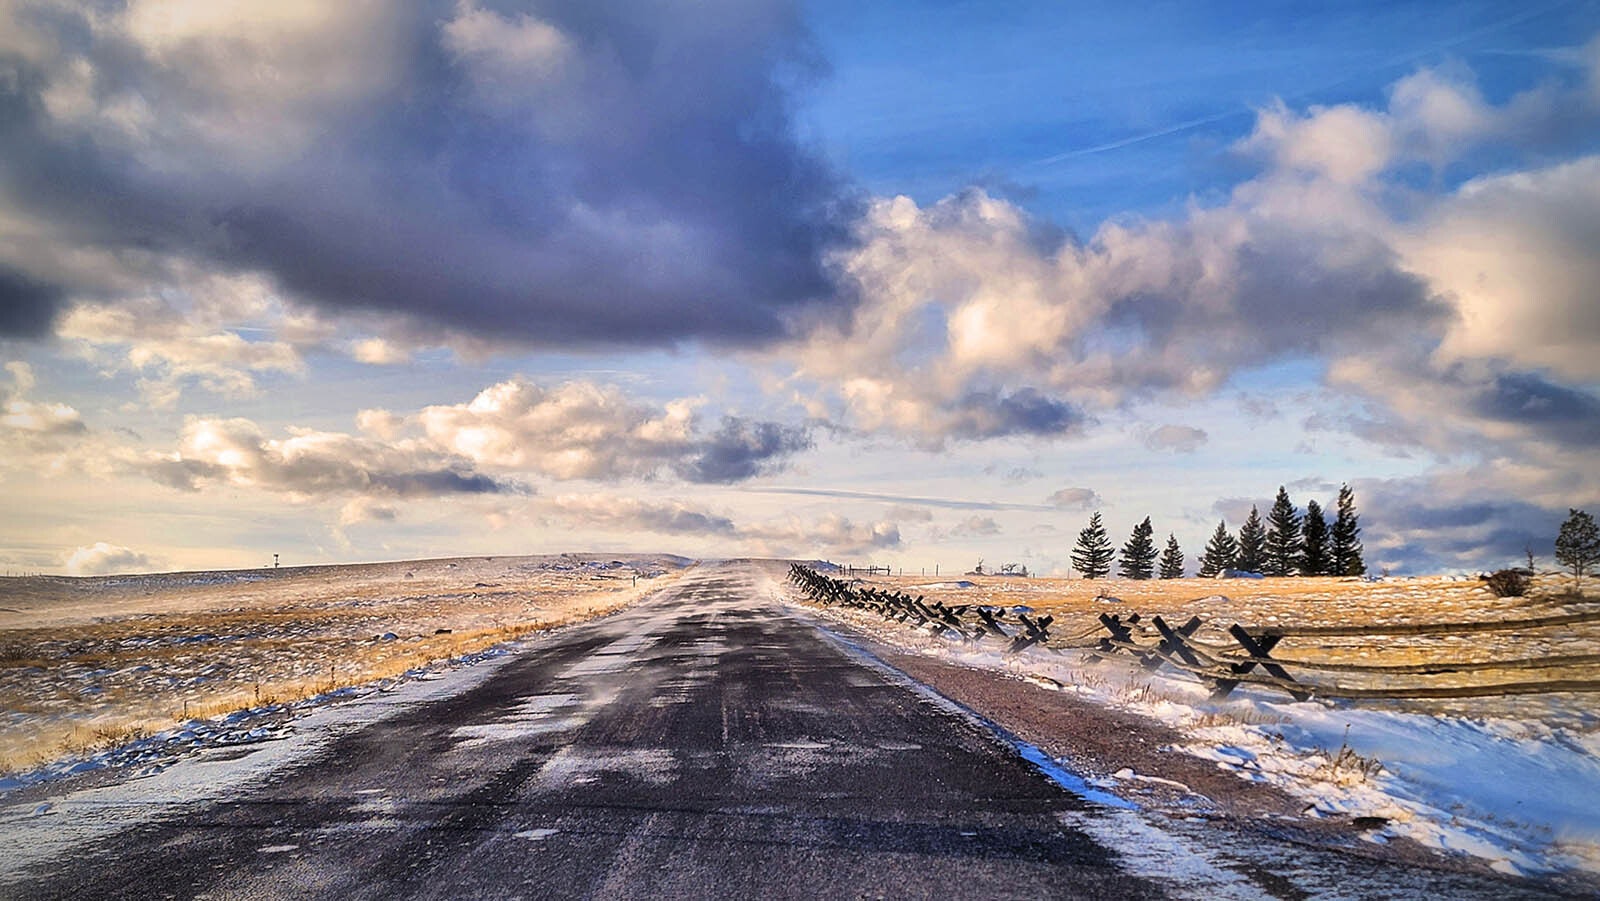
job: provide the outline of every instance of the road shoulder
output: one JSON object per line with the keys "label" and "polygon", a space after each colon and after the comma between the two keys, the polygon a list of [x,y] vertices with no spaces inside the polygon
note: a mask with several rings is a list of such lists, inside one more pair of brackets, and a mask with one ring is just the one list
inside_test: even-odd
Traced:
{"label": "road shoulder", "polygon": [[1349,819],[1307,816],[1306,803],[1275,787],[1243,780],[1208,761],[1180,751],[1184,736],[1164,723],[1127,711],[1109,708],[1066,692],[1034,684],[1017,675],[953,663],[891,646],[837,622],[828,622],[824,628],[846,635],[851,643],[893,669],[1040,749],[1091,785],[1103,787],[1139,806],[1149,816],[1228,832],[1231,844],[1262,842],[1334,853],[1374,864],[1465,876],[1505,885],[1510,895],[1585,892],[1588,887],[1509,877],[1494,872],[1474,857],[1446,857],[1402,837],[1380,843],[1367,840],[1362,825]]}

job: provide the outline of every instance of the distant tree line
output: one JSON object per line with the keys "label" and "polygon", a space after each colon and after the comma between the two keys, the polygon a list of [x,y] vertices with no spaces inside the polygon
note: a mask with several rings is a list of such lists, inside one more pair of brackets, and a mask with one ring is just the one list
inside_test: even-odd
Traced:
{"label": "distant tree line", "polygon": [[[1264,523],[1255,505],[1236,536],[1228,530],[1225,520],[1219,522],[1200,559],[1199,575],[1209,578],[1227,570],[1255,572],[1267,575],[1352,576],[1366,573],[1353,490],[1346,483],[1338,492],[1334,519],[1330,524],[1322,507],[1314,500],[1309,501],[1302,516],[1282,485]],[[1184,555],[1175,537],[1170,532],[1164,551],[1158,557],[1151,520],[1148,516],[1136,525],[1121,551],[1116,570],[1128,579],[1181,578],[1184,568]],[[1103,525],[1100,512],[1096,511],[1078,537],[1071,555],[1072,566],[1086,579],[1108,577],[1117,554]]]}

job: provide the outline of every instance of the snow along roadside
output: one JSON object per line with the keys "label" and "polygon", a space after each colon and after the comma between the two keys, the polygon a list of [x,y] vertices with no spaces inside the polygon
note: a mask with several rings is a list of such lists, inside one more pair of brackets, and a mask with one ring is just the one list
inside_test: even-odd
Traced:
{"label": "snow along roadside", "polygon": [[[993,649],[966,647],[859,612],[801,604],[813,615],[860,631],[889,646],[955,664],[1007,673],[1108,707],[1148,717],[1177,730],[1184,738],[1176,749],[1213,762],[1217,768],[1254,783],[1273,786],[1302,800],[1307,816],[1345,819],[1370,818],[1363,839],[1381,844],[1400,836],[1443,853],[1471,856],[1508,875],[1600,874],[1600,869],[1600,765],[1600,717],[1573,704],[1557,724],[1537,719],[1480,718],[1411,712],[1325,700],[1295,702],[1270,693],[1246,690],[1222,702],[1209,701],[1209,690],[1196,682],[1107,663],[1086,665],[1073,656],[1034,650],[1010,658]],[[1145,778],[1129,771],[1115,776],[1124,780]]]}

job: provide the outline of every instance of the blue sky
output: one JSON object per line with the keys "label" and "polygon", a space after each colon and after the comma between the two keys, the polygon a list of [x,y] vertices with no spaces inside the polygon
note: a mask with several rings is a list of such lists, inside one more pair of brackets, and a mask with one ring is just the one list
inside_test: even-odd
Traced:
{"label": "blue sky", "polygon": [[1380,102],[1390,84],[1423,66],[1469,67],[1487,97],[1501,101],[1551,75],[1550,52],[1594,28],[1596,8],[1589,3],[1349,3],[1268,11],[1260,4],[1069,4],[1043,3],[812,4],[814,28],[833,69],[807,108],[831,154],[848,161],[853,173],[876,192],[904,193],[928,203],[978,181],[1016,192],[1029,208],[1070,228],[1088,232],[1110,215],[1160,213],[1194,195],[1213,197],[1251,173],[1225,157],[1227,148],[1250,130],[1256,109],[1280,99],[1295,106]]}
{"label": "blue sky", "polygon": [[1064,573],[1075,532],[1099,509],[1118,542],[1147,514],[1196,561],[1206,536],[1286,486],[1299,504],[1355,486],[1372,567],[1407,572],[1492,568],[1548,549],[1567,508],[1600,505],[1600,301],[1600,4],[1384,3],[1305,9],[1247,4],[477,2],[348,5],[17,0],[0,4],[0,477],[0,569],[83,573],[449,555],[594,550],[818,556],[923,568],[1007,562]]}

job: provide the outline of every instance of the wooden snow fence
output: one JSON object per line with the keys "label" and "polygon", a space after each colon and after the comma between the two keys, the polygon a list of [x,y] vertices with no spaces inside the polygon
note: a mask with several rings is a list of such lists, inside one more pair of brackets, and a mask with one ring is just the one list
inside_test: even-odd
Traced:
{"label": "wooden snow fence", "polygon": [[[1442,639],[1477,633],[1523,633],[1600,622],[1600,610],[1514,620],[1351,626],[1245,626],[1235,622],[1225,630],[1236,646],[1208,643],[1193,637],[1203,624],[1198,616],[1175,628],[1158,616],[1150,617],[1147,629],[1140,614],[1098,616],[1105,633],[1088,652],[1091,663],[1125,653],[1145,669],[1154,670],[1166,666],[1185,671],[1213,687],[1213,699],[1225,698],[1242,683],[1285,691],[1298,701],[1313,697],[1352,699],[1438,699],[1600,691],[1600,677],[1568,678],[1538,678],[1542,671],[1557,669],[1590,669],[1600,672],[1600,654],[1544,655],[1482,660],[1435,659],[1427,662],[1389,665],[1324,661],[1272,656],[1282,642],[1298,639],[1363,639],[1366,647],[1379,648],[1381,641],[1400,637]],[[1307,678],[1309,673],[1343,674],[1384,678],[1391,683],[1399,676],[1421,677],[1491,671],[1513,673],[1515,680],[1453,685],[1431,685],[1416,679],[1383,687],[1360,687]]]}
{"label": "wooden snow fence", "polygon": [[[1083,651],[1088,661],[1127,659],[1151,672],[1167,667],[1190,674],[1212,688],[1212,698],[1225,698],[1242,684],[1277,690],[1303,701],[1312,697],[1348,699],[1441,699],[1600,691],[1600,654],[1536,654],[1512,651],[1494,659],[1448,659],[1437,652],[1449,639],[1480,633],[1505,633],[1508,645],[1564,627],[1600,623],[1600,610],[1510,620],[1334,626],[1231,625],[1221,631],[1231,644],[1197,638],[1206,624],[1198,615],[1174,625],[1162,617],[1100,613],[1098,627],[1080,635],[1063,638],[1052,635],[1053,616],[1030,616],[1026,609],[974,604],[950,605],[872,586],[857,580],[835,578],[795,563],[788,576],[811,599],[824,605],[856,608],[951,639],[970,643],[995,642],[1008,654],[1036,646],[1057,652]],[[1306,644],[1352,639],[1350,650],[1382,652],[1402,638],[1414,641],[1407,649],[1429,657],[1425,662],[1390,664],[1306,659]],[[1491,674],[1490,679],[1462,684],[1431,684],[1428,677]],[[1298,655],[1282,656],[1283,649],[1300,645]],[[1381,681],[1381,687],[1350,683]]]}
{"label": "wooden snow fence", "polygon": [[887,620],[925,628],[937,636],[953,637],[972,643],[992,640],[1001,643],[1006,654],[1049,642],[1053,616],[1029,617],[1026,612],[979,605],[948,606],[940,602],[927,603],[925,596],[882,590],[853,581],[834,578],[799,564],[791,564],[789,579],[813,600],[826,606],[840,606],[872,611]]}

